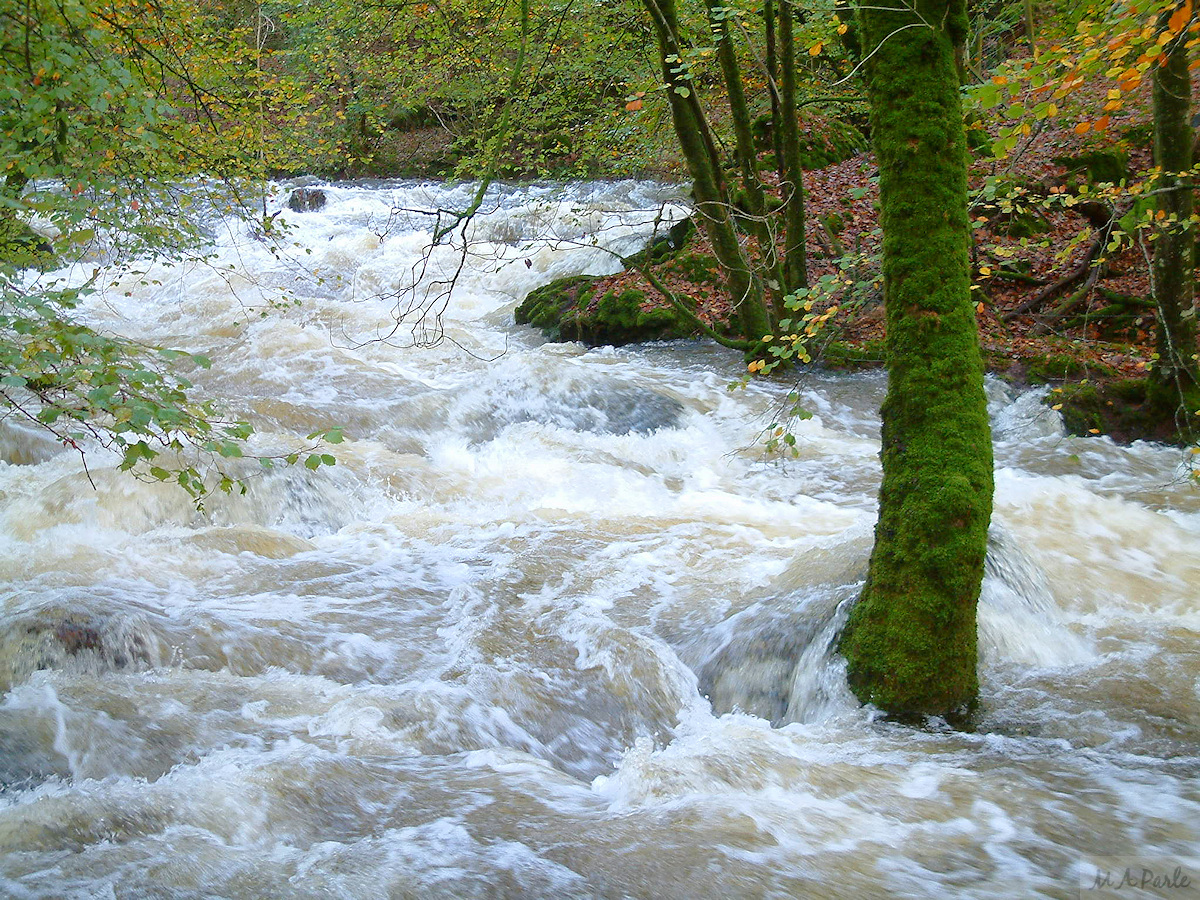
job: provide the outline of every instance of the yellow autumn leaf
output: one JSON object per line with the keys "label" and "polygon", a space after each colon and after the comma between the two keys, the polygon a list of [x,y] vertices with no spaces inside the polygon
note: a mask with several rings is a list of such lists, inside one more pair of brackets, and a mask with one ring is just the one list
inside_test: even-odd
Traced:
{"label": "yellow autumn leaf", "polygon": [[810,56],[816,57],[822,52],[823,48],[823,42],[817,42],[808,51]]}

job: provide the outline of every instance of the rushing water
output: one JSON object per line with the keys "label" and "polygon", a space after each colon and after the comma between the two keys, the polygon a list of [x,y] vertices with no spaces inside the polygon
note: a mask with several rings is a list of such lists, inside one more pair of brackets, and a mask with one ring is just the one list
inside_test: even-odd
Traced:
{"label": "rushing water", "polygon": [[[94,324],[213,357],[201,386],[256,422],[264,450],[301,447],[304,434],[340,423],[349,437],[333,469],[260,473],[242,498],[215,497],[200,514],[178,488],[136,482],[92,458],[93,490],[73,455],[7,424],[0,467],[0,895],[18,897],[409,897],[652,898],[1075,897],[1089,861],[1200,857],[1200,505],[1173,449],[1067,437],[1036,396],[989,384],[997,450],[996,514],[980,613],[982,712],[974,733],[884,723],[852,702],[832,643],[866,569],[877,489],[880,376],[804,375],[798,389],[813,418],[798,425],[798,460],[766,461],[754,443],[788,386],[757,384],[732,394],[736,356],[700,342],[589,351],[512,325],[512,308],[529,289],[563,273],[611,270],[646,238],[664,191],[642,184],[500,191],[473,227],[468,253],[442,247],[424,262],[431,220],[415,210],[465,205],[468,190],[425,186],[330,187],[324,211],[279,216],[295,227],[276,255],[243,224],[218,230],[214,262],[121,277],[86,310]],[[441,324],[449,341],[421,350],[393,322],[416,276],[442,281],[462,266]],[[302,301],[261,316],[266,298]],[[437,305],[439,288],[417,287],[416,299]]]}

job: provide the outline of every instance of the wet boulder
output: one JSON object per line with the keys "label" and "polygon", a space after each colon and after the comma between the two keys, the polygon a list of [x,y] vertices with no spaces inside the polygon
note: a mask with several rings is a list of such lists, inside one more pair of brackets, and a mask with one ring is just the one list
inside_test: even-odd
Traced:
{"label": "wet boulder", "polygon": [[5,689],[25,680],[36,670],[65,669],[93,672],[117,671],[133,668],[148,668],[159,664],[161,656],[158,639],[139,616],[99,615],[76,611],[43,609],[10,624],[0,638],[0,688]]}
{"label": "wet boulder", "polygon": [[287,208],[295,212],[304,212],[319,211],[325,207],[327,200],[326,193],[321,189],[310,187],[300,187],[293,190],[287,201]]}

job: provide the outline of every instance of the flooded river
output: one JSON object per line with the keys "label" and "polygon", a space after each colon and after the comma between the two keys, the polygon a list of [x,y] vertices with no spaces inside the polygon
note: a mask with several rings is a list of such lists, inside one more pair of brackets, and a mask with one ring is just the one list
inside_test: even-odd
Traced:
{"label": "flooded river", "polygon": [[[0,896],[49,898],[673,898],[1074,897],[1099,864],[1200,858],[1200,491],[1187,482],[1180,450],[1069,437],[1036,395],[989,383],[997,462],[996,510],[980,615],[982,700],[977,731],[885,723],[853,702],[832,644],[865,572],[875,514],[882,375],[804,374],[796,388],[814,417],[795,426],[799,459],[769,460],[757,438],[792,385],[728,386],[742,371],[738,355],[701,342],[587,350],[512,324],[513,307],[533,287],[566,273],[611,271],[646,239],[668,190],[630,183],[496,190],[471,228],[472,244],[428,251],[431,209],[465,207],[469,189],[427,185],[328,186],[323,210],[279,215],[293,229],[276,249],[233,220],[214,231],[214,260],[123,277],[84,304],[92,324],[213,358],[197,385],[255,423],[264,453],[303,447],[307,433],[343,425],[336,467],[251,473],[246,497],[213,496],[199,513],[181,490],[119,475],[103,452],[91,457],[92,488],[75,455],[8,423],[0,445]],[[417,303],[430,330],[396,328],[394,315]]]}

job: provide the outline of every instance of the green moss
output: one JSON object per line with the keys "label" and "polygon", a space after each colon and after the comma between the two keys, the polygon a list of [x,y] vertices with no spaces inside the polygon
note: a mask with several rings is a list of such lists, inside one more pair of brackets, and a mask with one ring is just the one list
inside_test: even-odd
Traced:
{"label": "green moss", "polygon": [[585,320],[581,316],[579,332],[575,338],[591,345],[620,345],[683,336],[691,333],[691,329],[674,310],[661,307],[645,308],[646,295],[640,290],[628,289],[618,294],[610,290],[601,297]]}
{"label": "green moss", "polygon": [[981,121],[977,120],[970,123],[966,131],[967,144],[972,153],[981,158],[988,159],[994,155],[994,142]]}
{"label": "green moss", "polygon": [[837,119],[819,119],[804,123],[807,131],[801,138],[801,165],[806,170],[815,170],[841,162],[867,150],[870,144],[861,131],[848,123]]}
{"label": "green moss", "polygon": [[863,48],[871,48],[866,76],[872,112],[872,136],[879,165],[889,384],[882,412],[880,509],[867,581],[840,640],[850,685],[859,698],[901,718],[946,714],[971,706],[978,691],[976,616],[992,503],[992,459],[981,356],[971,301],[966,186],[967,153],[952,35],[924,23],[946,21],[954,11],[945,0],[916,0],[915,9],[862,7]]}
{"label": "green moss", "polygon": [[1121,132],[1121,140],[1133,146],[1142,149],[1151,149],[1153,145],[1154,126],[1152,120],[1128,127]]}
{"label": "green moss", "polygon": [[549,339],[557,341],[578,341],[593,346],[625,344],[690,336],[693,332],[689,324],[672,309],[659,307],[647,308],[645,292],[629,288],[619,294],[612,290],[606,291],[599,299],[595,298],[597,277],[593,276],[576,276],[552,282],[530,293],[518,307],[515,314],[516,324],[529,324],[541,329]]}
{"label": "green moss", "polygon": [[865,341],[861,346],[856,346],[840,341],[833,341],[824,348],[819,357],[820,364],[827,369],[840,370],[852,370],[876,368],[884,364],[886,360],[886,346],[883,340]]}
{"label": "green moss", "polygon": [[1050,224],[1046,217],[1036,210],[1013,211],[1009,217],[1005,230],[1008,237],[1016,239],[1027,238],[1050,231]]}
{"label": "green moss", "polygon": [[1050,382],[1084,377],[1090,375],[1096,377],[1110,377],[1116,373],[1107,366],[1087,363],[1069,354],[1049,354],[1043,357],[1031,359],[1027,362],[1026,379],[1030,384],[1044,384]]}
{"label": "green moss", "polygon": [[1149,440],[1184,446],[1195,442],[1200,435],[1195,413],[1200,409],[1200,388],[1189,388],[1181,397],[1177,390],[1166,386],[1156,379],[1149,377],[1103,382],[1083,382],[1064,385],[1048,396],[1046,402],[1053,406],[1059,406],[1067,432],[1083,436],[1104,434],[1123,444],[1138,440]]}
{"label": "green moss", "polygon": [[[549,339],[555,341],[574,338],[564,336],[564,322],[571,320],[579,307],[586,308],[594,291],[593,283],[597,280],[595,276],[579,275],[556,280],[536,289],[526,296],[515,312],[516,324],[528,324],[541,329]],[[568,330],[576,330],[571,325]]]}
{"label": "green moss", "polygon": [[627,269],[639,267],[650,263],[661,262],[680,250],[690,241],[695,231],[694,221],[689,217],[673,225],[664,236],[654,241],[644,249],[628,257],[622,259],[623,266]]}
{"label": "green moss", "polygon": [[1054,157],[1053,162],[1066,168],[1070,173],[1084,175],[1089,184],[1109,183],[1117,184],[1129,176],[1128,155],[1122,150],[1114,148],[1089,150],[1073,156]]}
{"label": "green moss", "polygon": [[708,284],[716,286],[721,284],[720,274],[717,262],[712,256],[702,253],[686,251],[675,256],[667,266],[668,271],[694,284]]}

